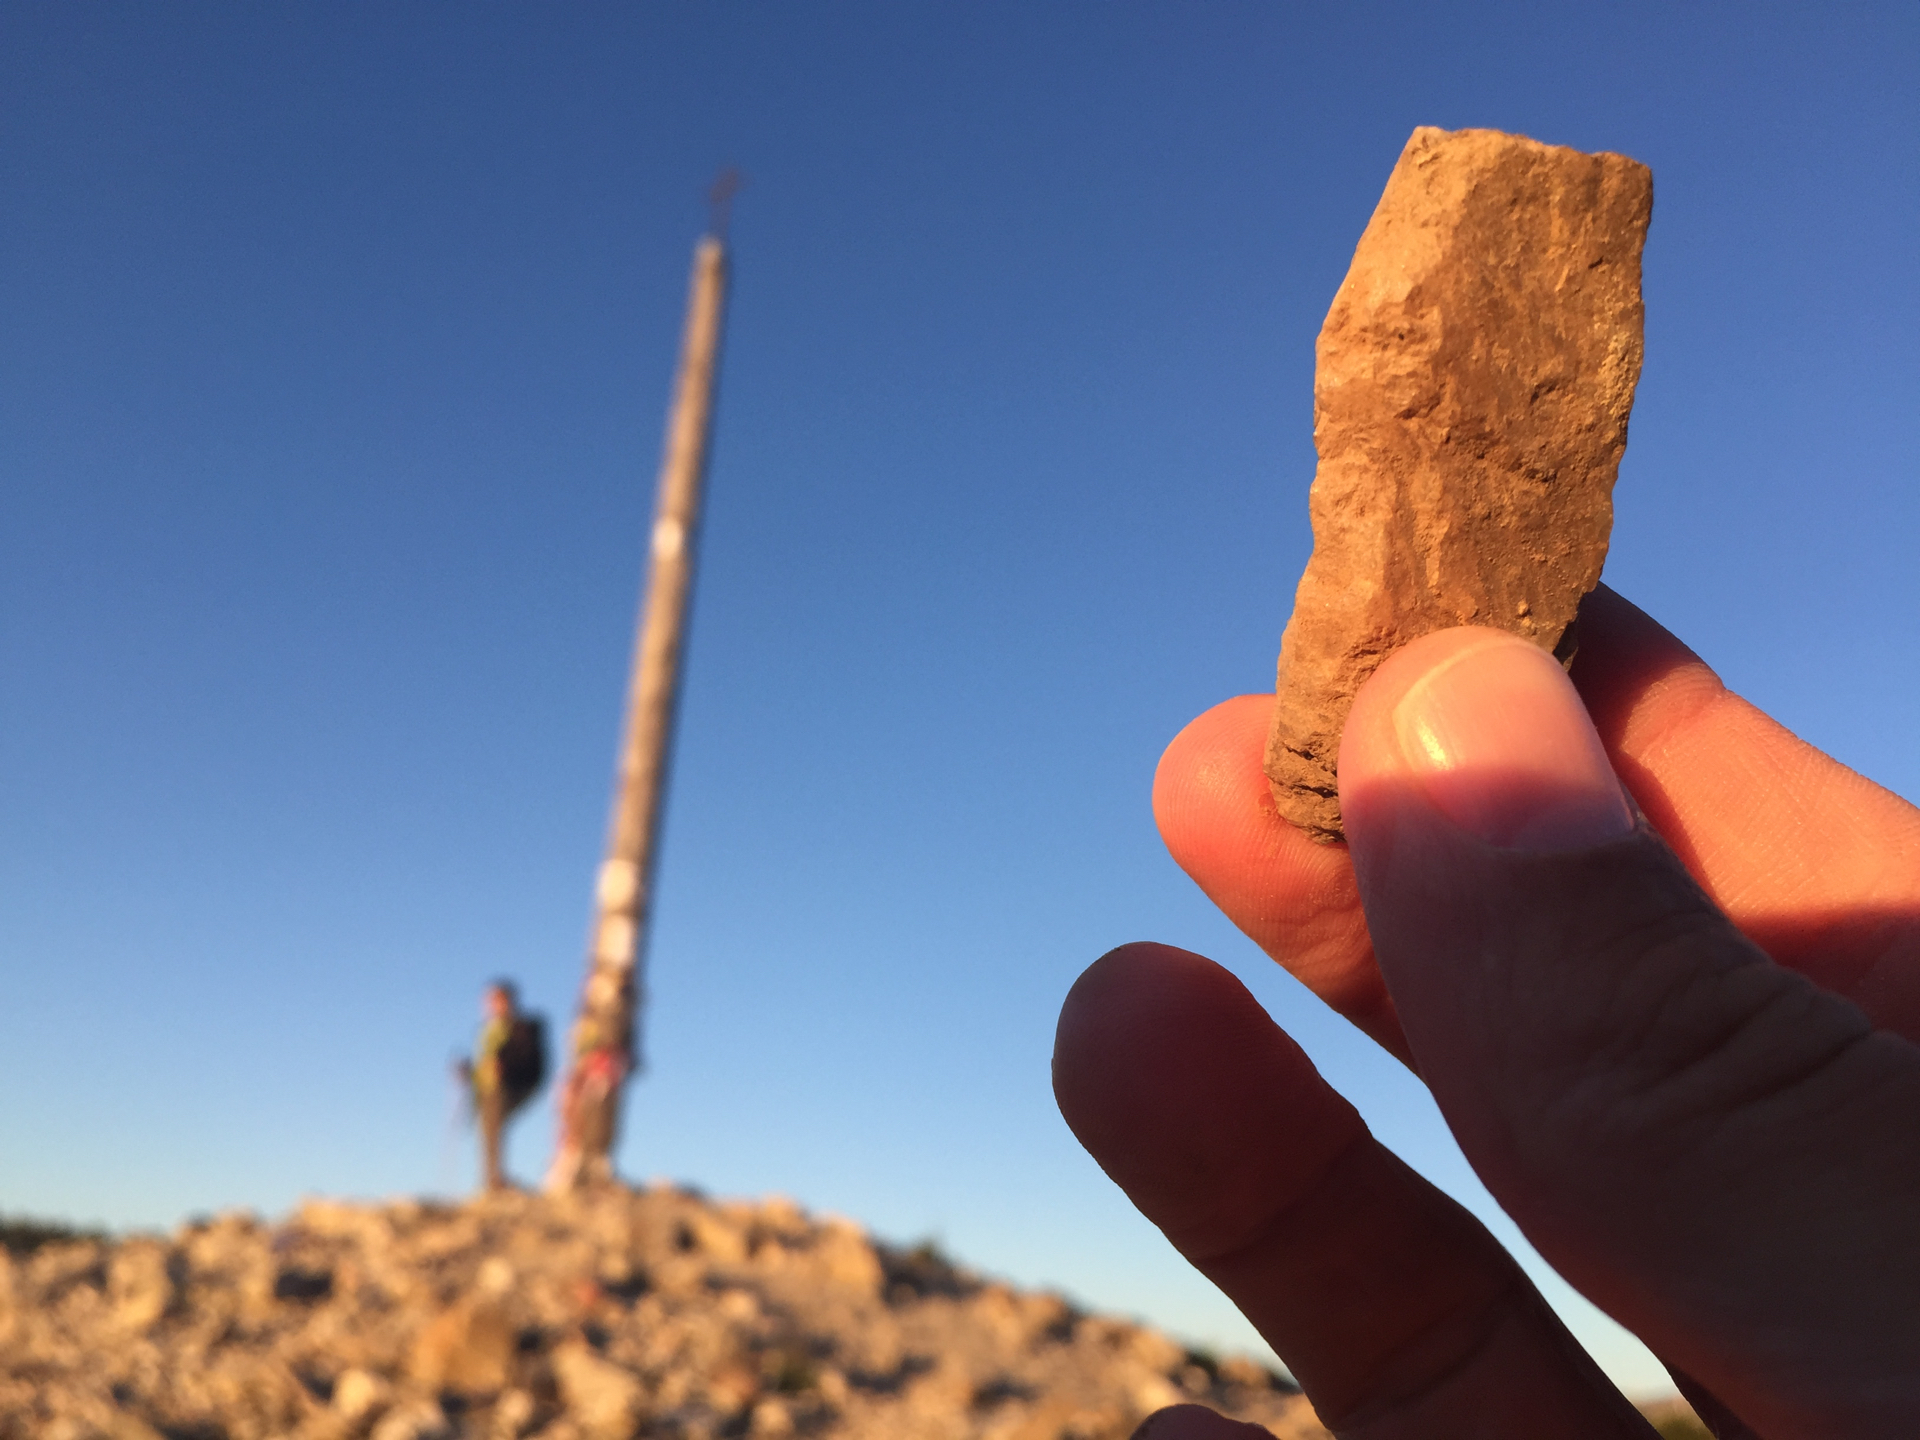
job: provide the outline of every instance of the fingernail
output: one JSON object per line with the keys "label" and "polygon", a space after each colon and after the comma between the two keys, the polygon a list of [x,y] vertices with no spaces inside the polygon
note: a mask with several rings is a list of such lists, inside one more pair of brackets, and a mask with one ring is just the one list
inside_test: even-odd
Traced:
{"label": "fingernail", "polygon": [[1498,846],[1538,851],[1576,850],[1624,836],[1634,828],[1635,818],[1576,690],[1553,656],[1518,637],[1490,634],[1485,641],[1453,653],[1409,688],[1395,707],[1392,723],[1406,763],[1421,782],[1434,806],[1462,830]]}

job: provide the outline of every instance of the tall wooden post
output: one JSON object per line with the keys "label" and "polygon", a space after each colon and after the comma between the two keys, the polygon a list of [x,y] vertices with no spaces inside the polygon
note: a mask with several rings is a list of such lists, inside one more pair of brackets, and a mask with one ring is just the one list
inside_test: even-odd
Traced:
{"label": "tall wooden post", "polygon": [[725,245],[714,233],[696,245],[681,360],[668,427],[651,538],[650,567],[639,622],[606,854],[599,871],[587,974],[562,1089],[559,1145],[545,1185],[552,1192],[610,1178],[623,1086],[637,1065],[637,1011],[644,992],[642,972],[670,753],[721,340],[727,272]]}

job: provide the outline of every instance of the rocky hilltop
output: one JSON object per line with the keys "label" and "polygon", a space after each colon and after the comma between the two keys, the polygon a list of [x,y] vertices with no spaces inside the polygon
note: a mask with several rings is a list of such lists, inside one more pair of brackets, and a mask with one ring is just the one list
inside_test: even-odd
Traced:
{"label": "rocky hilltop", "polygon": [[1020,1292],[953,1266],[934,1251],[878,1245],[849,1221],[811,1217],[787,1200],[720,1203],[666,1186],[550,1199],[508,1192],[457,1205],[309,1202],[278,1226],[241,1214],[186,1225],[170,1237],[49,1239],[0,1256],[0,1436],[7,1440],[520,1440],[627,1440],[631,1437],[831,1436],[859,1440],[1120,1440],[1152,1409],[1191,1398],[1295,1440],[1329,1436],[1291,1384],[1248,1360],[1217,1361],[1136,1324],[1082,1313],[1054,1294]]}

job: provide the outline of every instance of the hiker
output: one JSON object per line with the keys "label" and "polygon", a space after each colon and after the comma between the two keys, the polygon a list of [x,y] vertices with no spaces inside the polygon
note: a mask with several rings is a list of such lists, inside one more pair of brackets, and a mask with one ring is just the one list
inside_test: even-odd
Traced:
{"label": "hiker", "polygon": [[516,987],[504,978],[489,985],[483,1002],[485,1018],[472,1062],[461,1061],[461,1072],[469,1087],[474,1112],[481,1129],[484,1163],[484,1185],[487,1190],[501,1190],[508,1185],[503,1168],[503,1138],[506,1121],[540,1089],[547,1069],[544,1024],[541,1016],[523,1013],[518,1008]]}

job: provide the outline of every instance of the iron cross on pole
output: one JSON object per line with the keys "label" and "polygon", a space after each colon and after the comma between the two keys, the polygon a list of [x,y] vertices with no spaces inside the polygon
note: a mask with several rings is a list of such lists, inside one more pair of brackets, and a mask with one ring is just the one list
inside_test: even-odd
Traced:
{"label": "iron cross on pole", "polygon": [[638,1013],[644,994],[644,959],[669,763],[722,336],[727,270],[725,232],[738,175],[724,171],[710,191],[713,228],[696,246],[680,364],[669,417],[606,850],[598,875],[587,971],[560,1098],[560,1137],[544,1188],[553,1193],[611,1179],[624,1085],[639,1066]]}
{"label": "iron cross on pole", "polygon": [[737,168],[727,167],[719,173],[709,191],[710,219],[709,234],[724,243],[728,236],[733,198],[743,186],[744,180]]}

